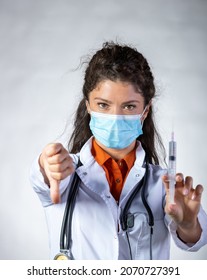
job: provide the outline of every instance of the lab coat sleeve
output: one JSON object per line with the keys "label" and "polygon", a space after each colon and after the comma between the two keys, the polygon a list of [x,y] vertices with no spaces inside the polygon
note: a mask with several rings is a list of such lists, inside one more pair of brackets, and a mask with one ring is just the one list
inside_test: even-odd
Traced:
{"label": "lab coat sleeve", "polygon": [[[30,171],[30,181],[33,188],[37,194],[44,208],[52,204],[52,202],[50,196],[50,191],[49,187],[44,181],[43,175],[42,175],[38,161],[39,156],[38,159],[37,157],[33,162]],[[60,187],[60,195],[64,192],[68,185],[70,176],[68,176],[68,177],[61,181],[60,182],[59,189]]]}
{"label": "lab coat sleeve", "polygon": [[169,218],[167,218],[168,222],[168,227],[174,241],[177,246],[182,249],[188,251],[193,252],[197,251],[202,247],[207,244],[207,216],[205,212],[201,206],[199,213],[198,214],[198,220],[202,229],[201,237],[200,238],[195,244],[185,243],[181,241],[178,237],[176,232],[177,228],[177,225]]}

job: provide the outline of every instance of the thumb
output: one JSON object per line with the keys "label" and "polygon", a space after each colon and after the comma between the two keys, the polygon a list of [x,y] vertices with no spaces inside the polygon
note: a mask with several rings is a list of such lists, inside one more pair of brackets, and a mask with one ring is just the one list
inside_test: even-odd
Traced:
{"label": "thumb", "polygon": [[50,196],[53,203],[56,204],[60,202],[60,198],[59,185],[59,181],[56,180],[51,178],[50,181]]}
{"label": "thumb", "polygon": [[[162,176],[162,179],[165,190],[166,196],[166,205],[168,205],[168,206],[172,204],[174,204],[174,196],[174,191],[173,194],[170,193],[170,188],[169,184],[170,185],[169,181],[170,179],[168,174],[166,174]],[[171,210],[173,210],[172,206],[171,205]],[[172,196],[173,196],[172,198],[171,196]]]}
{"label": "thumb", "polygon": [[162,179],[165,189],[167,196],[169,193],[169,178],[167,174],[166,174],[162,176]]}

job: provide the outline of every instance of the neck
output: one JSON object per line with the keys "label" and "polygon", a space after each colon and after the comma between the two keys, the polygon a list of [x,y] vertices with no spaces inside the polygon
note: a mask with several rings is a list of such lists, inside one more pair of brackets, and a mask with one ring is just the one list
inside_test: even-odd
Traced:
{"label": "neck", "polygon": [[108,148],[106,147],[98,141],[96,140],[95,140],[98,145],[107,153],[115,160],[117,161],[122,159],[134,149],[136,145],[136,140],[131,144],[127,147],[123,149],[118,149]]}

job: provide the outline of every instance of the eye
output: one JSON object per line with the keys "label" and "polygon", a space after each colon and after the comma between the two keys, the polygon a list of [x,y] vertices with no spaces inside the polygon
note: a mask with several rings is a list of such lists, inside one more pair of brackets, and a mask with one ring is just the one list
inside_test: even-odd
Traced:
{"label": "eye", "polygon": [[100,109],[106,109],[110,106],[107,104],[102,102],[100,102],[98,103],[97,104]]}
{"label": "eye", "polygon": [[126,104],[128,105],[124,105],[123,109],[124,107],[124,111],[125,110],[131,111],[135,109],[136,107],[136,105],[132,104]]}

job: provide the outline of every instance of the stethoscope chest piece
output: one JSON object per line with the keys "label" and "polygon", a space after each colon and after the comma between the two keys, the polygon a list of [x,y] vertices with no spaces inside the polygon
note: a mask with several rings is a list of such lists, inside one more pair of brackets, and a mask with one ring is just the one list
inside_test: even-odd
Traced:
{"label": "stethoscope chest piece", "polygon": [[70,258],[67,254],[63,253],[58,253],[54,258],[54,260],[70,260]]}

